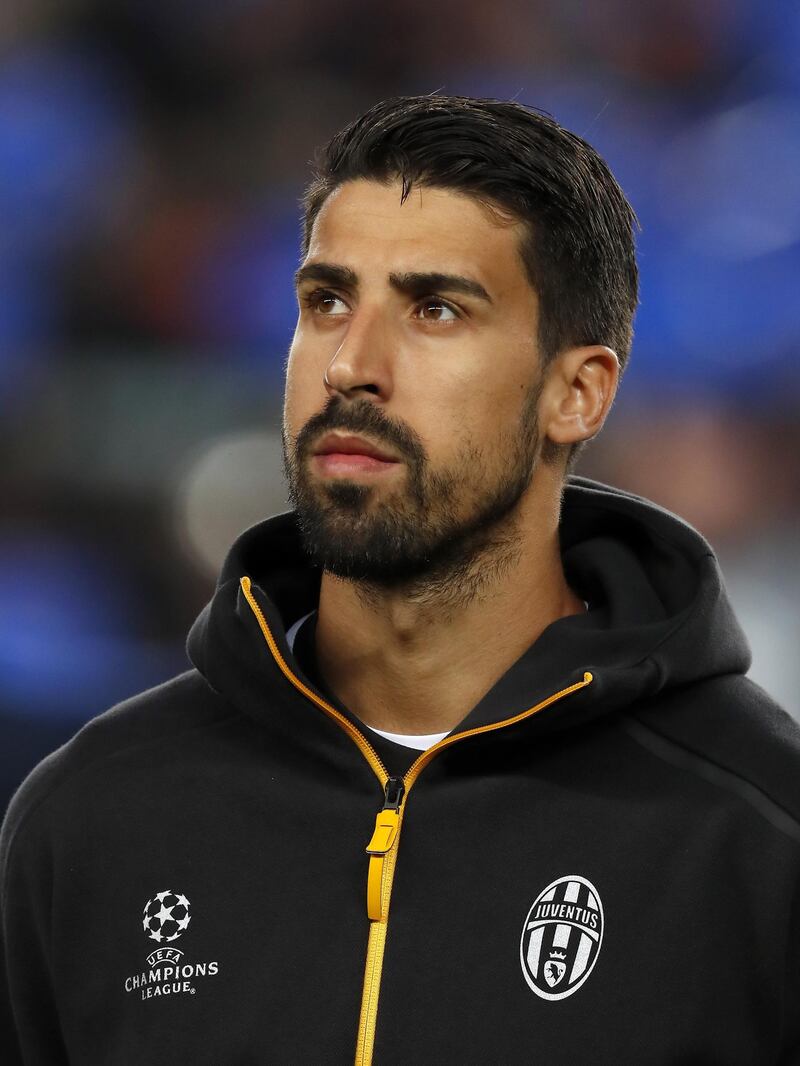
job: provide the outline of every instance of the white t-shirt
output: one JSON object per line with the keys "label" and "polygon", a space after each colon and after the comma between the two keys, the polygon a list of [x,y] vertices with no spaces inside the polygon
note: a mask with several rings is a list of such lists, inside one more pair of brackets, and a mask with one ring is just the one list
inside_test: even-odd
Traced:
{"label": "white t-shirt", "polygon": [[387,739],[403,746],[422,751],[426,750],[449,735],[449,731],[445,731],[440,733],[413,735],[400,734],[394,733],[368,726],[371,731]]}

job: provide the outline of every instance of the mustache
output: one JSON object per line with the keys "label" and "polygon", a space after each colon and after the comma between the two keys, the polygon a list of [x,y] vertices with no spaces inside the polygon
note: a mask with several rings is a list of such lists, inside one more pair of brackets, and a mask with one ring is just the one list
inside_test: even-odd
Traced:
{"label": "mustache", "polygon": [[385,444],[413,464],[419,466],[424,462],[425,452],[421,439],[411,428],[388,417],[373,403],[363,400],[348,403],[332,396],[323,410],[310,418],[299,432],[295,441],[295,453],[298,460],[304,459],[311,451],[315,440],[333,430],[342,430],[357,434],[367,435],[380,444]]}

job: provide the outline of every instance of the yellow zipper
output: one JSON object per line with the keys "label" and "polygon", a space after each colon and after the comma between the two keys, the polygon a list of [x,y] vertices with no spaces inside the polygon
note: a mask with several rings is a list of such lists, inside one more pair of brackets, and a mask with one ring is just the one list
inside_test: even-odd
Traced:
{"label": "yellow zipper", "polygon": [[366,849],[369,859],[367,886],[367,911],[370,923],[355,1060],[355,1066],[371,1066],[372,1061],[390,901],[406,798],[411,788],[427,764],[445,748],[468,737],[486,733],[518,723],[592,682],[593,674],[584,671],[583,679],[563,689],[532,707],[506,720],[449,735],[422,753],[402,778],[391,778],[377,754],[366,738],[346,717],[306,686],[290,669],[277,646],[265,618],[252,593],[250,577],[240,579],[241,588],[257,620],[272,654],[285,676],[296,688],[333,719],[347,732],[362,752],[384,788],[385,802],[377,816],[374,831]]}
{"label": "yellow zipper", "polygon": [[257,620],[272,654],[287,679],[302,693],[333,719],[349,734],[369,763],[384,788],[389,776],[378,755],[360,731],[343,715],[306,686],[288,667],[273,637],[263,614],[251,591],[251,579],[245,576],[240,579],[240,586]]}

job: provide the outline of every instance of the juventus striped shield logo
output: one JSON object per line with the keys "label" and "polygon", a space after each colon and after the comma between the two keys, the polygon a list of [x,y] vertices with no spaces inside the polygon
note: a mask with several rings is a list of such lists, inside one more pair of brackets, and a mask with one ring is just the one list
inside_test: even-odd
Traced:
{"label": "juventus striped shield logo", "polygon": [[589,880],[577,875],[569,875],[558,879],[546,887],[535,900],[525,920],[520,945],[520,957],[523,975],[530,988],[544,1000],[557,1000],[567,998],[579,989],[589,976],[597,960],[602,942],[604,923],[603,909],[598,892]]}

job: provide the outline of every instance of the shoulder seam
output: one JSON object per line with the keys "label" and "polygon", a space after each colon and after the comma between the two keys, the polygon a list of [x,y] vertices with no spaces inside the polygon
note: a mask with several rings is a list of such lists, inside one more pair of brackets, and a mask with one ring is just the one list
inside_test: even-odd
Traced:
{"label": "shoulder seam", "polygon": [[735,771],[721,765],[708,757],[668,737],[631,715],[622,714],[620,719],[623,729],[638,743],[663,761],[693,774],[736,796],[745,802],[776,829],[793,840],[796,844],[800,844],[800,821],[762,789]]}
{"label": "shoulder seam", "polygon": [[[5,850],[5,860],[1,872],[2,878],[0,885],[0,899],[5,899],[7,894],[7,879],[10,862],[11,853],[20,833],[34,815],[65,786],[104,762],[124,752],[128,752],[154,745],[158,741],[151,739],[146,739],[127,746],[122,745],[92,760],[69,774],[42,795],[22,816],[10,835]],[[243,717],[242,711],[234,709],[227,714],[212,721],[195,724],[171,734],[172,737],[179,737],[196,730],[216,727],[238,717]]]}

